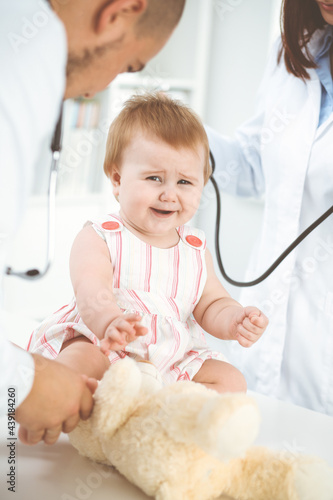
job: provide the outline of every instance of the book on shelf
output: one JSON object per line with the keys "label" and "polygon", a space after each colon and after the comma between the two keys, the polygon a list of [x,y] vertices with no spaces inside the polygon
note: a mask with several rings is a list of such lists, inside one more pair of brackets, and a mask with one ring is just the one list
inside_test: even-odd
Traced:
{"label": "book on shelf", "polygon": [[96,128],[98,125],[100,117],[101,105],[99,99],[90,99],[78,98],[66,101],[65,108],[64,129],[82,129],[80,128],[89,129]]}

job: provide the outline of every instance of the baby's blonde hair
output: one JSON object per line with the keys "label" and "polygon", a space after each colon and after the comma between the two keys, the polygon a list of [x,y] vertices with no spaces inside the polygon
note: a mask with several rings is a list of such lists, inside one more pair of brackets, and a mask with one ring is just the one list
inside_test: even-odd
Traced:
{"label": "baby's blonde hair", "polygon": [[211,168],[209,160],[209,145],[207,135],[199,117],[185,105],[179,101],[175,100],[160,92],[155,92],[142,95],[135,95],[125,102],[123,109],[111,124],[108,135],[104,165],[105,174],[110,178],[114,168],[120,171],[123,152],[130,142],[136,132],[140,130],[147,134],[154,136],[175,148],[196,148],[201,145],[204,150],[204,183],[206,184],[211,174]]}

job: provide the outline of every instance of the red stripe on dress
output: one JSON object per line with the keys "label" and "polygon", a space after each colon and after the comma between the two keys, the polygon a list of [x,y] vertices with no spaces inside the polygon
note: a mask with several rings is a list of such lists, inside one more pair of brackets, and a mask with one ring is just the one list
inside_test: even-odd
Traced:
{"label": "red stripe on dress", "polygon": [[74,304],[72,308],[73,309],[71,309],[63,316],[58,320],[56,324],[58,324],[65,323],[67,319],[70,314],[70,313],[74,311],[76,307],[76,303],[74,300]]}
{"label": "red stripe on dress", "polygon": [[149,292],[150,292],[150,283],[152,267],[152,248],[150,245],[146,244],[146,264],[145,269],[146,269],[145,273],[144,284],[144,291]]}
{"label": "red stripe on dress", "polygon": [[34,331],[33,331],[30,337],[28,344],[26,348],[26,351],[29,351],[30,346],[34,335]]}
{"label": "red stripe on dress", "polygon": [[58,313],[63,309],[69,306],[71,304],[68,304],[63,306],[59,309],[57,310],[52,314],[57,314]]}
{"label": "red stripe on dress", "polygon": [[176,297],[178,289],[179,275],[179,248],[177,245],[174,249],[174,253],[173,268],[172,270],[173,274],[173,280],[171,293],[171,297],[174,298]]}
{"label": "red stripe on dress", "polygon": [[115,214],[108,214],[108,216],[115,219],[122,224],[122,221],[120,217]]}
{"label": "red stripe on dress", "polygon": [[45,349],[49,351],[51,355],[55,358],[58,356],[58,352],[54,350],[52,346],[48,343],[46,339],[45,335],[45,333],[41,339],[41,343],[45,348]]}
{"label": "red stripe on dress", "polygon": [[156,344],[157,340],[157,316],[155,313],[151,318],[151,332],[152,330],[151,342],[147,345]]}
{"label": "red stripe on dress", "polygon": [[121,359],[121,357],[119,356],[112,358],[112,360],[109,359],[110,363],[110,365],[112,365]]}
{"label": "red stripe on dress", "polygon": [[178,379],[178,378],[181,372],[180,368],[175,366],[175,364],[174,364],[170,367],[170,371],[175,372],[177,375],[177,381]]}
{"label": "red stripe on dress", "polygon": [[197,274],[196,272],[197,277],[195,289],[193,305],[194,304],[197,302],[200,286],[201,279],[203,271],[203,267],[202,258],[203,256],[201,252],[199,251],[195,251],[197,264]]}
{"label": "red stripe on dress", "polygon": [[[113,284],[114,288],[119,288],[120,277],[121,261],[122,242],[121,231],[117,231],[115,234],[116,238],[116,242],[115,243],[116,247],[116,251],[114,256],[112,251],[114,249],[112,245],[110,249],[108,242],[107,244],[109,251],[110,255],[111,263],[113,267]],[[114,214],[107,214],[110,218],[118,221],[122,225],[123,225],[122,221],[120,217]],[[112,257],[116,258],[114,263]]]}
{"label": "red stripe on dress", "polygon": [[171,360],[173,359],[179,348],[180,344],[180,337],[179,332],[174,326],[172,322],[171,323],[172,330],[174,334],[174,340],[175,340],[174,344],[174,348],[171,354],[167,356],[166,354],[165,362],[162,364],[161,364],[159,368],[162,369],[169,365]]}
{"label": "red stripe on dress", "polygon": [[180,320],[180,315],[178,307],[174,299],[170,297],[167,298],[167,299],[172,308],[176,314],[178,320]]}
{"label": "red stripe on dress", "polygon": [[116,262],[114,266],[114,275],[113,284],[114,288],[120,288],[120,277],[122,258],[122,236],[121,232],[117,232],[116,235]]}
{"label": "red stripe on dress", "polygon": [[137,306],[141,308],[141,310],[149,314],[151,314],[149,310],[144,303],[139,297],[134,290],[127,290],[127,292],[131,297],[135,299]]}
{"label": "red stripe on dress", "polygon": [[79,323],[79,322],[81,318],[79,314],[77,314],[73,320],[72,322],[75,323]]}

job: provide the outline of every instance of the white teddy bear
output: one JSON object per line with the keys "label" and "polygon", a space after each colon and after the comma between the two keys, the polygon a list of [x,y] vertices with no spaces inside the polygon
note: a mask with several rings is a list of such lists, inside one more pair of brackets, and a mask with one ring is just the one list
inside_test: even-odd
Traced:
{"label": "white teddy bear", "polygon": [[223,494],[238,500],[333,500],[333,470],[323,461],[313,457],[289,455],[257,447],[250,447],[258,433],[260,419],[256,404],[250,397],[242,394],[221,395],[202,385],[186,381],[163,387],[156,370],[149,362],[138,363],[127,357],[108,368],[95,394],[95,406],[89,421],[82,421],[70,435],[71,442],[81,454],[95,461],[113,466],[130,481],[138,486],[148,495],[160,500],[206,500],[219,498]]}

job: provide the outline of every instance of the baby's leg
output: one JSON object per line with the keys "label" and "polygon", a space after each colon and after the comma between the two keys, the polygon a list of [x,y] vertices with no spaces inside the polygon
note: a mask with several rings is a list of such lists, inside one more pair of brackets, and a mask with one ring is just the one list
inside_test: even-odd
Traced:
{"label": "baby's leg", "polygon": [[214,359],[207,359],[192,380],[195,382],[200,383],[209,388],[214,389],[219,393],[232,392],[246,392],[247,386],[245,379],[241,372],[237,368],[226,362]]}
{"label": "baby's leg", "polygon": [[79,336],[64,343],[56,361],[63,363],[72,369],[88,376],[100,380],[110,365],[108,357],[95,345],[91,343],[89,339],[83,336]]}

